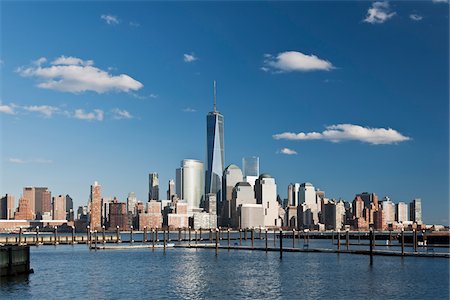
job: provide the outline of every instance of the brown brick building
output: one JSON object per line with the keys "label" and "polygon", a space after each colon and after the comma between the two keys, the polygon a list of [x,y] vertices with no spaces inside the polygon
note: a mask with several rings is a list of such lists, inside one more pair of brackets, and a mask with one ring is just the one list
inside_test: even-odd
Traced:
{"label": "brown brick building", "polygon": [[126,203],[120,202],[116,199],[112,201],[114,202],[109,203],[109,229],[115,229],[118,225],[120,230],[128,230],[130,229],[128,216],[127,211]]}
{"label": "brown brick building", "polygon": [[96,180],[92,186],[91,184],[90,201],[90,212],[89,225],[91,229],[92,230],[100,230],[102,225],[101,224],[101,187]]}

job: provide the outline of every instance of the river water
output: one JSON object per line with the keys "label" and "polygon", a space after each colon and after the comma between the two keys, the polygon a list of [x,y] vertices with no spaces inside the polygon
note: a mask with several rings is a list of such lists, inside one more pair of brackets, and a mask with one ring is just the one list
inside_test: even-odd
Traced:
{"label": "river water", "polygon": [[[370,266],[368,256],[360,255],[317,253],[284,253],[281,261],[277,252],[225,250],[219,250],[217,258],[213,249],[194,249],[170,248],[164,253],[163,249],[89,250],[86,245],[59,245],[51,246],[31,247],[31,266],[36,273],[26,276],[0,279],[0,299],[175,299],[264,299],[418,299],[449,299],[449,260],[444,258],[396,257],[374,256],[374,264]],[[319,247],[332,247],[330,239],[323,241],[312,241]],[[292,240],[286,239],[284,243],[285,247],[292,247]],[[265,241],[255,241],[258,245],[263,245]],[[242,244],[250,244],[249,239]],[[269,246],[273,245],[273,241],[269,241]],[[303,244],[299,240],[298,247]]]}

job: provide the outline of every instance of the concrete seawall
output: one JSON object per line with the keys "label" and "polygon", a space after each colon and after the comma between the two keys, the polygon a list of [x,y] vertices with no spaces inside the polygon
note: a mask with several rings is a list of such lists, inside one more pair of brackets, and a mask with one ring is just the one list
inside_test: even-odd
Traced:
{"label": "concrete seawall", "polygon": [[0,248],[0,276],[9,276],[21,274],[27,274],[32,273],[32,269],[30,269],[30,246],[4,246]]}

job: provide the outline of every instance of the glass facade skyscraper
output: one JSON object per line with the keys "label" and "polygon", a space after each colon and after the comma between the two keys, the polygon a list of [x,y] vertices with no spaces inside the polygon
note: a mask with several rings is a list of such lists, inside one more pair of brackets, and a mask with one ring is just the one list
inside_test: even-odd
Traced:
{"label": "glass facade skyscraper", "polygon": [[221,202],[222,176],[224,169],[224,117],[216,110],[215,81],[214,83],[214,108],[212,112],[208,113],[207,118],[207,162],[206,171],[205,194],[212,193],[217,194],[217,205],[220,209]]}
{"label": "glass facade skyscraper", "polygon": [[245,157],[242,159],[243,175],[244,177],[251,176],[259,176],[259,157],[252,156],[254,157]]}

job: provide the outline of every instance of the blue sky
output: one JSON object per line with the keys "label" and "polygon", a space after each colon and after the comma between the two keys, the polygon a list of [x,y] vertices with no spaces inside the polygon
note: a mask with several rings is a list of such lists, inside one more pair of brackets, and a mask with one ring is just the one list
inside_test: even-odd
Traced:
{"label": "blue sky", "polygon": [[395,202],[409,202],[415,197],[422,197],[425,223],[448,223],[449,207],[449,55],[448,3],[412,2],[243,2],[132,2],[77,2],[1,3],[1,193],[13,193],[18,199],[25,185],[48,186],[54,194],[71,194],[77,206],[87,204],[90,184],[96,179],[101,183],[103,196],[117,196],[121,201],[133,190],[141,200],[146,200],[148,172],[159,172],[163,195],[181,160],[186,158],[205,159],[206,137],[206,113],[212,109],[212,82],[217,79],[218,109],[225,117],[225,164],[241,164],[242,156],[260,156],[261,171],[269,173],[276,178],[279,193],[284,199],[289,182],[311,182],[329,197],[352,200],[356,193],[367,191],[390,197]]}

